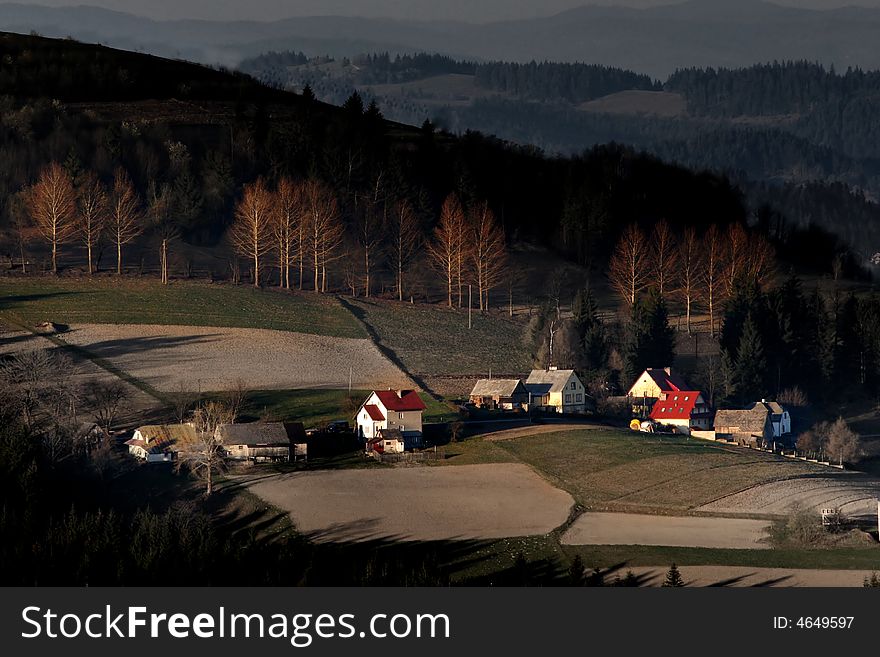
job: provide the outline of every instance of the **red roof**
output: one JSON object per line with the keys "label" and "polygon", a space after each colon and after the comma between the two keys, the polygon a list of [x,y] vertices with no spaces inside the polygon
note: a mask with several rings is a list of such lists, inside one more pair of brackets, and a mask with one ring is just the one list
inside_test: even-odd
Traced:
{"label": "red roof", "polygon": [[388,390],[374,392],[386,409],[396,412],[413,411],[421,411],[426,409],[426,406],[416,391],[408,390],[398,391]]}
{"label": "red roof", "polygon": [[665,420],[689,420],[694,412],[695,406],[701,394],[699,391],[678,391],[667,393],[665,399],[658,400],[654,405],[650,415],[652,419],[660,421]]}
{"label": "red roof", "polygon": [[687,385],[676,373],[671,370],[668,373],[665,369],[657,368],[648,368],[647,373],[655,382],[661,391],[670,392],[684,391]]}
{"label": "red roof", "polygon": [[369,404],[364,406],[364,408],[367,412],[372,420],[377,421],[384,421],[385,417],[377,405]]}

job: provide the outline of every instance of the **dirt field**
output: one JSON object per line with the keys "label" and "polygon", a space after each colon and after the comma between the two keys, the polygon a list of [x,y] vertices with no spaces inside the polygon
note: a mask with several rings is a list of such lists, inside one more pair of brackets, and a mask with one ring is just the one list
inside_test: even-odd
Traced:
{"label": "dirt field", "polygon": [[352,373],[352,387],[357,388],[407,387],[413,385],[402,372],[384,357],[368,339],[338,338],[270,330],[138,325],[99,325],[77,324],[60,337],[110,362],[121,370],[161,391],[170,392],[183,386],[194,391],[218,391],[227,389],[240,378],[250,389],[346,388],[349,383],[349,367]]}
{"label": "dirt field", "polygon": [[[697,587],[719,586],[740,587],[863,587],[864,577],[871,577],[871,572],[854,570],[817,570],[720,566],[684,566],[679,568],[686,586]],[[645,586],[661,586],[665,578],[667,567],[635,567],[631,569],[634,574],[645,579]]]}
{"label": "dirt field", "polygon": [[435,468],[431,467],[311,472],[282,475],[251,483],[250,490],[278,508],[288,511],[298,530],[320,541],[357,541],[393,537],[399,540],[489,539],[546,534],[565,522],[573,504],[572,496],[553,487],[527,467],[519,464],[498,464]]}
{"label": "dirt field", "polygon": [[766,537],[767,522],[758,520],[703,517],[679,517],[610,513],[585,513],[578,518],[562,537],[562,543],[568,545],[646,545],[732,549],[769,549],[769,545],[762,540]]}
{"label": "dirt field", "polygon": [[830,471],[826,474],[819,474],[763,484],[701,506],[698,510],[719,513],[752,513],[785,515],[795,503],[803,507],[817,510],[830,507],[838,508],[849,517],[876,517],[877,501],[880,497],[880,480],[853,473],[835,472]]}

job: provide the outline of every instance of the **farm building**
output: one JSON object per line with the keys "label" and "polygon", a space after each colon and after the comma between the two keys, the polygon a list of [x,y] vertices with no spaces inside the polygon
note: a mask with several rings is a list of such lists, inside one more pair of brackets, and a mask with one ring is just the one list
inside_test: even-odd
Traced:
{"label": "farm building", "polygon": [[655,402],[650,414],[650,418],[660,424],[674,427],[677,433],[688,434],[693,430],[704,430],[709,429],[712,423],[712,416],[710,408],[699,391],[680,391],[672,393],[662,393],[661,399]]}
{"label": "farm building", "polygon": [[715,416],[714,425],[716,438],[732,440],[744,445],[749,444],[761,446],[765,445],[774,438],[770,418],[770,413],[763,406],[757,406],[746,410],[718,410]]}
{"label": "farm building", "polygon": [[762,400],[754,404],[753,409],[764,408],[770,415],[770,420],[774,439],[791,433],[791,417],[789,412],[777,402]]}
{"label": "farm building", "polygon": [[216,436],[226,453],[227,457],[233,460],[263,462],[285,461],[290,460],[291,440],[285,425],[281,423],[249,423],[247,424],[226,424],[218,427]]}
{"label": "farm building", "polygon": [[388,429],[386,430],[380,430],[378,436],[368,440],[366,446],[366,453],[375,452],[379,454],[403,454],[406,448],[406,443],[402,434],[399,429]]}
{"label": "farm building", "polygon": [[584,412],[592,404],[582,383],[573,370],[560,370],[552,368],[548,370],[533,370],[524,384],[529,396],[529,407],[552,412],[563,413],[573,413]]}
{"label": "farm building", "polygon": [[357,436],[368,441],[379,436],[381,431],[395,429],[400,431],[408,449],[422,445],[422,415],[426,406],[417,392],[412,390],[386,390],[382,391],[373,391],[361,406],[356,416]]}
{"label": "farm building", "polygon": [[633,413],[638,416],[645,417],[649,414],[653,407],[655,402],[662,398],[665,393],[675,393],[689,390],[690,386],[670,367],[663,368],[648,368],[640,375],[627,393],[633,408]]}
{"label": "farm building", "polygon": [[197,446],[199,442],[197,432],[192,424],[176,424],[174,425],[150,425],[141,427],[136,430],[132,438],[125,443],[129,449],[129,453],[149,463],[168,462],[176,460],[181,452],[184,452]]}
{"label": "farm building", "polygon": [[484,379],[478,381],[470,394],[470,402],[480,408],[495,410],[501,409],[506,410],[512,410],[527,406],[529,401],[529,393],[522,381],[518,379]]}

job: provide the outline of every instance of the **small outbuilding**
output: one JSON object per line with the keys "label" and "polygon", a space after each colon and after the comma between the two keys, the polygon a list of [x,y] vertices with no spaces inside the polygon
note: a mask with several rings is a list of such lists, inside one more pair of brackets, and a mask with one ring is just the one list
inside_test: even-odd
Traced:
{"label": "small outbuilding", "polygon": [[740,410],[718,410],[715,416],[714,425],[716,438],[734,441],[742,445],[766,446],[773,438],[773,431],[770,419],[770,413],[763,406],[757,406],[750,409]]}
{"label": "small outbuilding", "polygon": [[753,409],[764,408],[770,415],[770,420],[774,438],[780,438],[791,433],[791,416],[789,412],[776,401],[762,400],[754,404]]}
{"label": "small outbuilding", "polygon": [[527,407],[529,400],[529,393],[522,381],[518,379],[482,379],[477,382],[470,394],[470,402],[479,408],[494,410],[513,410]]}
{"label": "small outbuilding", "polygon": [[225,424],[218,427],[216,437],[221,444],[228,458],[232,460],[259,462],[266,462],[289,461],[291,441],[285,425],[281,423],[260,423]]}
{"label": "small outbuilding", "polygon": [[185,424],[159,425],[149,425],[138,428],[131,439],[126,442],[130,454],[149,463],[171,462],[177,460],[181,453],[197,448],[199,441],[197,433],[193,424]]}

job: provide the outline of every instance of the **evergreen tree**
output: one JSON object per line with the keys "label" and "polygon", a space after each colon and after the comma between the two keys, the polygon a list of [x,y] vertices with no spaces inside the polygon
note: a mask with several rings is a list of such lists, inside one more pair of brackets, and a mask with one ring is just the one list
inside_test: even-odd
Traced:
{"label": "evergreen tree", "polygon": [[761,335],[751,312],[746,319],[737,351],[736,360],[736,373],[734,379],[736,383],[736,392],[741,401],[746,402],[755,398],[759,399],[766,396],[766,382],[767,360]]}
{"label": "evergreen tree", "polygon": [[662,586],[663,588],[672,587],[684,587],[685,585],[683,578],[675,563],[673,563],[667,572],[665,580]]}

